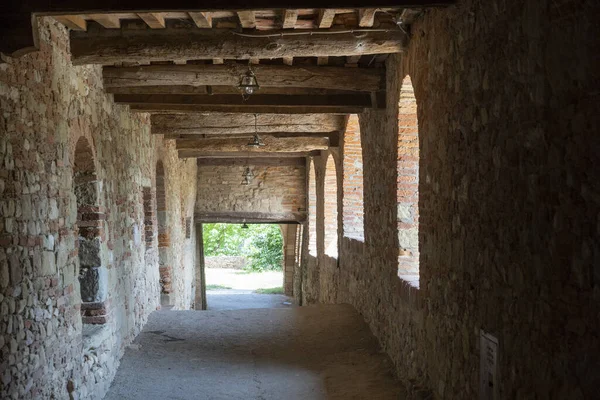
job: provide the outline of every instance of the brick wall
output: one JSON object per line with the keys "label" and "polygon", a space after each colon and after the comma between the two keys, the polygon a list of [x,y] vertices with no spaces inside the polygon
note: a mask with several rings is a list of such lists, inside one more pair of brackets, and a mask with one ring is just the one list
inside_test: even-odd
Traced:
{"label": "brick wall", "polygon": [[343,177],[342,189],[343,203],[343,236],[359,240],[364,240],[364,231],[363,186],[363,167],[361,137],[358,115],[352,113],[348,120],[343,140],[343,169],[342,173]]}
{"label": "brick wall", "polygon": [[[102,90],[101,67],[72,67],[68,53],[68,39],[65,29],[44,18],[40,32],[40,51],[0,64],[0,189],[0,369],[2,373],[0,397],[26,399],[69,398],[69,390],[76,399],[102,398],[115,374],[120,356],[146,322],[148,314],[159,305],[158,266],[155,241],[153,248],[144,247],[145,213],[143,201],[143,187],[153,187],[157,149],[162,145],[150,133],[148,115],[131,114],[126,107],[115,105],[111,97]],[[105,298],[82,304],[79,275],[84,259],[105,272]],[[174,176],[180,187],[195,188],[194,170]],[[98,242],[97,253],[86,252],[92,247],[79,246],[79,236]],[[164,149],[164,157],[178,160],[174,145]],[[83,322],[107,322],[101,325],[82,324],[82,311],[84,316]],[[82,142],[87,142],[83,152],[76,151]],[[94,201],[80,202],[86,196]],[[91,165],[93,173],[87,174]]]}
{"label": "brick wall", "polygon": [[[600,165],[599,108],[592,90],[600,80],[594,57],[599,47],[596,2],[465,0],[450,8],[426,11],[413,26],[408,52],[387,59],[387,110],[368,110],[359,116],[364,159],[365,243],[342,237],[339,255],[339,273],[320,260],[306,259],[304,276],[318,276],[304,281],[304,302],[346,302],[356,306],[397,366],[397,374],[410,386],[425,387],[437,398],[479,398],[480,330],[499,338],[497,398],[593,398],[600,379],[596,365],[600,365],[597,316],[600,312],[597,227],[600,203],[592,193],[600,193],[594,166]],[[418,107],[419,171],[419,206],[420,290],[397,278],[399,243],[398,180],[399,105],[403,80],[410,75]],[[324,169],[317,163],[317,179]]]}
{"label": "brick wall", "polygon": [[198,167],[198,192],[195,212],[206,220],[222,218],[245,220],[263,217],[277,221],[286,220],[297,220],[302,221],[306,219],[306,205],[305,166],[294,161],[293,165],[249,165],[254,177],[250,184],[246,186],[241,184],[245,166],[202,165]]}

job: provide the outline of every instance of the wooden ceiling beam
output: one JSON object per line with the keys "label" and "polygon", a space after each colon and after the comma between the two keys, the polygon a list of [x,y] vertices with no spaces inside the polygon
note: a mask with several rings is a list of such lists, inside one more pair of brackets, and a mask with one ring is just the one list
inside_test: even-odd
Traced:
{"label": "wooden ceiling beam", "polygon": [[88,18],[92,19],[102,26],[107,29],[117,29],[121,28],[119,16],[111,14],[87,14]]}
{"label": "wooden ceiling beam", "polygon": [[151,116],[152,133],[182,135],[199,134],[251,134],[255,132],[255,119],[257,129],[262,133],[304,133],[308,132],[315,133],[326,133],[343,130],[345,123],[345,117],[341,115],[317,114],[300,115],[296,114],[260,114],[256,115],[252,114],[214,113],[188,115],[182,114],[159,114]]}
{"label": "wooden ceiling beam", "polygon": [[295,30],[292,36],[286,35],[286,31],[255,32],[246,34],[237,33],[227,29],[188,29],[168,27],[164,29],[124,29],[116,30],[104,29],[89,25],[87,31],[71,31],[70,48],[74,65],[93,64],[107,65],[122,62],[141,62],[164,61],[176,59],[212,59],[217,58],[246,60],[252,57],[265,58],[334,56],[345,56],[369,54],[398,53],[404,51],[407,41],[407,35],[400,29],[362,31],[358,34],[348,30],[341,31],[329,30]]}
{"label": "wooden ceiling beam", "polygon": [[248,165],[257,166],[306,166],[306,158],[300,157],[295,157],[273,158],[256,156],[258,157],[238,158],[225,157],[221,158],[197,158],[197,166],[237,166],[244,167]]}
{"label": "wooden ceiling beam", "polygon": [[340,114],[358,114],[364,112],[364,107],[346,106],[301,106],[295,107],[281,106],[225,105],[208,105],[186,104],[149,104],[145,103],[133,104],[130,103],[130,110],[137,112],[164,114],[175,114],[173,113],[186,114],[213,112],[238,113],[258,113],[287,114],[312,114],[317,113]]}
{"label": "wooden ceiling beam", "polygon": [[65,16],[56,16],[55,19],[59,22],[63,24],[68,28],[74,30],[80,30],[84,31],[87,30],[87,22],[82,16],[76,15],[67,15]]}
{"label": "wooden ceiling beam", "polygon": [[330,28],[332,24],[336,14],[336,10],[334,9],[320,9],[318,13],[317,22],[317,26],[322,29],[325,28]]}
{"label": "wooden ceiling beam", "polygon": [[[216,105],[227,106],[236,105],[240,107],[257,106],[300,107],[309,106],[329,107],[334,106],[349,107],[372,108],[372,100],[370,95],[366,94],[342,95],[324,95],[320,96],[302,95],[264,95],[256,94],[245,100],[240,95],[137,95],[115,94],[114,99],[115,103],[126,104],[161,104],[184,105]],[[377,108],[384,108],[384,104],[382,105],[377,104]]]}
{"label": "wooden ceiling beam", "polygon": [[[218,94],[241,95],[239,90],[235,87],[229,86],[199,86],[177,85],[171,86],[135,86],[131,87],[127,86],[106,88],[106,93],[119,94],[210,94],[214,95]],[[266,87],[261,89],[257,94],[282,95],[317,95],[344,94],[355,94],[355,91],[340,90],[311,88],[297,88],[293,87],[287,88]]]}
{"label": "wooden ceiling beam", "polygon": [[[178,150],[179,158],[248,158],[248,151],[241,152],[237,151],[231,152],[209,152],[201,150]],[[320,150],[314,150],[316,151],[298,152],[261,152],[256,155],[262,158],[294,158],[321,155]]]}
{"label": "wooden ceiling beam", "polygon": [[150,28],[155,29],[160,29],[165,28],[165,19],[163,14],[159,13],[138,13],[138,15]]}
{"label": "wooden ceiling beam", "polygon": [[241,26],[246,29],[251,29],[256,27],[256,23],[255,12],[253,11],[238,11],[237,13]]}
{"label": "wooden ceiling beam", "polygon": [[207,12],[188,12],[189,15],[192,19],[198,28],[212,28],[212,16]]}
{"label": "wooden ceiling beam", "polygon": [[220,138],[198,139],[194,138],[176,139],[176,146],[177,150],[198,150],[208,152],[233,152],[258,153],[265,152],[274,153],[305,152],[319,150],[327,150],[329,146],[329,142],[328,138],[322,137],[296,137],[280,138],[268,135],[260,137],[265,146],[256,147],[248,146],[249,138]]}
{"label": "wooden ceiling beam", "polygon": [[[202,86],[206,85],[235,87],[239,84],[240,78],[247,71],[247,66],[239,64],[229,64],[220,65],[208,64],[166,65],[157,65],[130,67],[103,67],[104,87],[109,90],[114,87],[159,86],[175,86],[179,85]],[[282,87],[336,89],[371,92],[385,89],[385,69],[379,69],[332,67],[302,66],[272,65],[257,65],[252,68],[261,88],[272,87]]]}
{"label": "wooden ceiling beam", "polygon": [[283,21],[282,28],[285,29],[294,29],[298,18],[298,10],[288,10],[290,9],[283,11]]}
{"label": "wooden ceiling beam", "polygon": [[359,9],[358,14],[359,12],[359,27],[364,28],[368,28],[373,27],[375,19],[375,15],[378,9],[376,8],[368,8],[364,9]]}

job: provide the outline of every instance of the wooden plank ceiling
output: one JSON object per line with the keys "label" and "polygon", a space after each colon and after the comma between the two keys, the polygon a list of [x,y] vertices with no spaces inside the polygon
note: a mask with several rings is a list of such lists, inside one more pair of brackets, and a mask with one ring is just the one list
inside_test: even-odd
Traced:
{"label": "wooden plank ceiling", "polygon": [[[275,163],[305,157],[339,144],[349,113],[359,113],[368,108],[385,108],[385,61],[389,54],[402,52],[407,43],[410,24],[424,9],[389,7],[383,8],[289,9],[135,12],[53,14],[54,19],[70,29],[72,59],[74,64],[102,64],[105,88],[118,103],[129,105],[133,111],[151,113],[152,133],[174,141],[181,157],[200,158],[199,162],[237,165],[242,160]],[[260,88],[245,100],[237,87],[249,67],[253,70]],[[247,145],[256,133],[265,146],[252,147]],[[428,1],[417,1],[422,6]]]}

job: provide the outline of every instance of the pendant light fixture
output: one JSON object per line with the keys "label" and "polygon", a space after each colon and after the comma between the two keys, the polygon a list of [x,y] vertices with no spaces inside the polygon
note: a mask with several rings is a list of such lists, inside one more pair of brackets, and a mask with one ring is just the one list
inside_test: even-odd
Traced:
{"label": "pendant light fixture", "polygon": [[259,89],[259,85],[255,75],[251,68],[250,63],[248,63],[248,69],[244,75],[240,78],[240,82],[238,88],[241,92],[243,100],[246,101],[253,93]]}
{"label": "pendant light fixture", "polygon": [[256,147],[254,148],[265,146],[265,145],[261,140],[258,134],[257,123],[257,115],[255,112],[254,117],[255,121],[255,132],[252,139],[248,144],[247,142],[247,146],[252,147]]}
{"label": "pendant light fixture", "polygon": [[248,186],[251,182],[254,177],[254,175],[251,170],[248,164],[249,160],[249,155],[248,153],[246,165],[244,171],[242,175],[242,178],[241,185],[246,186]]}

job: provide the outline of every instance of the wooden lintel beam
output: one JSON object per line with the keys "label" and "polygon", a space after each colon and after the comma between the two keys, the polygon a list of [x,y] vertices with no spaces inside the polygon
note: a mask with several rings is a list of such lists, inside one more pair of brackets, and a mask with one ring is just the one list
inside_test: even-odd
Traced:
{"label": "wooden lintel beam", "polygon": [[165,28],[165,22],[164,15],[160,13],[138,13],[138,15],[150,28],[155,29],[160,29]]}
{"label": "wooden lintel beam", "polygon": [[359,27],[365,28],[369,28],[373,26],[375,19],[375,15],[378,9],[376,8],[368,8],[364,9],[359,9]]}
{"label": "wooden lintel beam", "polygon": [[238,11],[237,13],[240,23],[243,29],[244,28],[251,29],[256,27],[256,23],[255,12],[253,11]]}
{"label": "wooden lintel beam", "polygon": [[280,138],[269,135],[260,137],[265,146],[256,147],[248,146],[249,138],[216,138],[198,139],[194,138],[176,139],[176,146],[177,150],[198,150],[208,152],[233,152],[237,151],[249,153],[261,153],[265,152],[274,153],[305,152],[317,150],[327,150],[329,146],[329,142],[328,138],[322,137],[294,137]]}
{"label": "wooden lintel beam", "polygon": [[207,12],[190,12],[188,13],[198,28],[212,28],[212,16]]}
{"label": "wooden lintel beam", "polygon": [[304,222],[306,219],[306,212],[286,213],[268,213],[254,212],[233,211],[229,212],[194,212],[194,219],[196,222],[207,223],[237,223],[241,224],[243,222],[251,224],[251,223],[262,224],[260,223],[277,224],[296,224]]}
{"label": "wooden lintel beam", "polygon": [[[217,86],[213,85],[203,86],[177,85],[169,86],[165,85],[159,86],[119,86],[106,88],[106,93],[119,94],[210,94],[214,95],[219,94],[226,94],[241,95],[239,90],[235,87],[231,86]],[[313,88],[298,88],[294,87],[286,88],[264,87],[260,89],[259,94],[280,95],[320,95],[343,94],[355,94],[355,91]]]}
{"label": "wooden lintel beam", "polygon": [[130,110],[137,112],[164,114],[172,114],[176,113],[183,114],[189,114],[209,112],[242,113],[303,114],[325,113],[332,114],[358,114],[364,112],[364,107],[332,106],[312,106],[292,107],[270,106],[257,106],[217,105],[163,104],[130,104]]}
{"label": "wooden lintel beam", "polygon": [[310,106],[329,107],[334,106],[349,107],[372,108],[371,96],[367,94],[341,95],[324,95],[320,96],[300,95],[262,95],[256,94],[245,100],[239,95],[138,95],[116,94],[114,98],[115,103],[128,104],[161,104],[184,105],[216,105],[227,106],[236,105],[240,107],[247,106],[264,106],[297,107]]}
{"label": "wooden lintel beam", "polygon": [[[131,87],[142,86],[186,86],[237,86],[241,77],[247,70],[246,65],[234,64],[215,65],[211,64],[189,64],[185,65],[157,65],[130,67],[103,67],[104,87],[108,89],[123,86]],[[379,69],[332,67],[302,66],[270,65],[255,65],[253,69],[260,87],[280,87],[336,89],[371,92],[385,89],[385,69]]]}
{"label": "wooden lintel beam", "polygon": [[[253,32],[239,35],[228,29],[181,29],[170,27],[163,29],[136,29],[104,30],[89,25],[87,32],[71,31],[70,38],[72,60],[74,65],[93,64],[112,64],[120,62],[140,62],[167,61],[175,59],[212,59],[217,58],[246,60],[252,57],[265,58],[339,56],[370,54],[399,53],[406,47],[407,35],[399,29],[361,31],[359,35],[350,31],[320,30],[294,31],[294,36],[285,35],[286,31]],[[310,46],[305,42],[310,38]]]}
{"label": "wooden lintel beam", "polygon": [[[260,137],[271,136],[277,138],[323,138],[328,138],[330,147],[338,147],[340,137],[339,132],[317,133],[294,133],[284,132],[280,133],[266,132],[258,132]],[[194,135],[195,134],[187,135],[167,134],[163,135],[163,139],[172,139],[176,140],[185,139],[195,139],[199,140],[218,139],[243,139],[247,142],[252,138],[252,134],[235,134],[234,135],[226,134],[222,135],[218,134]]]}
{"label": "wooden lintel beam", "polygon": [[285,29],[294,29],[297,21],[298,15],[298,10],[292,10],[288,9],[283,12],[283,21],[282,28]]}

